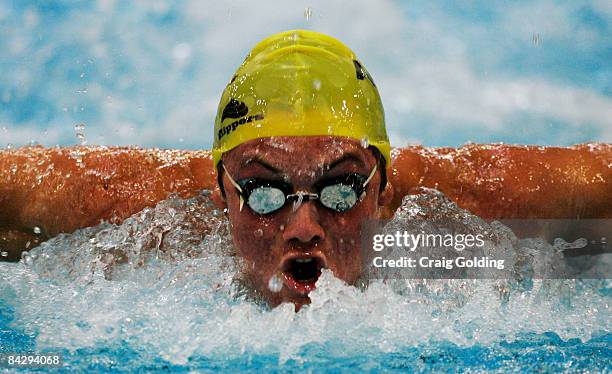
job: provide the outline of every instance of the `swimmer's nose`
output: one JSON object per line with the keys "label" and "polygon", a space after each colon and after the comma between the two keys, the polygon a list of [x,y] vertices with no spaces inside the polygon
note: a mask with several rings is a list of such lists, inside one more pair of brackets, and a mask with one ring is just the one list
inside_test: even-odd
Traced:
{"label": "swimmer's nose", "polygon": [[283,239],[286,241],[298,241],[301,243],[317,243],[325,238],[325,232],[319,221],[319,216],[316,205],[311,202],[307,202],[302,204],[295,212],[290,213],[289,219],[283,232]]}

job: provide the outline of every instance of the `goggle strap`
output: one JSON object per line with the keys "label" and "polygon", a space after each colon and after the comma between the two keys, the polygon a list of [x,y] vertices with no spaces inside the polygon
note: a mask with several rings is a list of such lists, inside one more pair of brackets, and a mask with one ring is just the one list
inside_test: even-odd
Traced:
{"label": "goggle strap", "polygon": [[370,174],[364,183],[363,186],[365,188],[369,182],[370,182],[374,175],[377,169],[377,165],[375,165]]}
{"label": "goggle strap", "polygon": [[292,212],[298,211],[297,210],[301,205],[303,201],[303,195],[301,194],[297,194],[298,198],[293,203]]}
{"label": "goggle strap", "polygon": [[377,169],[377,165],[376,164],[370,174],[366,180],[363,185],[363,190],[360,197],[359,198],[360,202],[363,199],[366,193],[366,187],[373,177]]}
{"label": "goggle strap", "polygon": [[226,168],[224,164],[222,164],[222,166],[230,181],[233,186],[238,190],[239,194],[239,202],[240,200],[239,207],[239,211],[242,211],[244,204],[243,192],[241,187],[238,184],[231,176],[229,172]]}
{"label": "goggle strap", "polygon": [[297,200],[294,200],[293,203],[292,212],[294,212],[300,207],[303,202],[304,197],[307,197],[309,201],[310,200],[314,199],[318,199],[319,195],[314,193],[307,192],[301,191],[295,192],[297,193],[287,195],[286,198],[288,199],[297,196]]}

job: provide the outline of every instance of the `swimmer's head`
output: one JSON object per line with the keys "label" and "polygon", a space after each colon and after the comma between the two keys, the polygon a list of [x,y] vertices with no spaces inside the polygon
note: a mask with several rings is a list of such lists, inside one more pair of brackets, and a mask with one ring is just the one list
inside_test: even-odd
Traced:
{"label": "swimmer's head", "polygon": [[291,301],[298,306],[309,302],[309,292],[314,288],[323,267],[331,270],[335,276],[353,285],[361,275],[360,225],[366,220],[377,218],[381,210],[392,198],[392,189],[386,180],[386,169],[390,164],[390,147],[385,128],[382,104],[374,82],[350,49],[331,37],[310,31],[290,31],[271,36],[257,45],[247,57],[223,92],[215,124],[213,155],[218,174],[220,189],[215,191],[215,197],[227,209],[235,250],[244,261],[243,279],[272,305]]}
{"label": "swimmer's head", "polygon": [[329,36],[312,31],[294,30],[272,35],[256,45],[239,68],[223,92],[215,120],[214,143],[212,151],[215,167],[224,153],[249,140],[279,136],[339,136],[359,140],[364,147],[373,146],[383,156],[386,166],[390,165],[390,146],[385,126],[384,113],[380,97],[372,78],[350,49],[339,41]]}

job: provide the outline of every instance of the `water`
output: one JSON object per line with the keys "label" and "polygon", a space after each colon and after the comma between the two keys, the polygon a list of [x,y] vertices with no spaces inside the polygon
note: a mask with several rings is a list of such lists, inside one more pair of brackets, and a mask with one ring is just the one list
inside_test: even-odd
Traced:
{"label": "water", "polygon": [[[0,263],[0,351],[62,351],[69,370],[218,370],[305,369],[313,371],[343,369],[403,371],[444,370],[530,370],[546,371],[569,370],[612,371],[609,303],[612,287],[610,280],[532,280],[525,282],[502,280],[452,280],[370,281],[367,287],[350,287],[325,270],[311,295],[312,304],[295,313],[292,305],[285,304],[271,310],[245,292],[237,275],[242,264],[232,253],[228,221],[212,205],[207,192],[186,201],[173,197],[135,215],[120,225],[103,224],[51,239],[29,252],[21,263]],[[427,225],[431,220],[431,207],[463,226],[476,230],[486,224],[434,193],[405,199],[392,225]],[[535,240],[531,249],[534,254],[553,248]],[[511,235],[506,227],[494,227],[498,236]]]}
{"label": "water", "polygon": [[312,8],[308,7],[306,7],[304,11],[304,17],[306,21],[310,21],[312,17]]}

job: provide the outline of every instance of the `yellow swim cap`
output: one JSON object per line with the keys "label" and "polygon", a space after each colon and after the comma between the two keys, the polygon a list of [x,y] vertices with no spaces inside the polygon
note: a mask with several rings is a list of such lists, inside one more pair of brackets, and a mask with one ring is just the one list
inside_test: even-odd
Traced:
{"label": "yellow swim cap", "polygon": [[332,37],[312,31],[295,30],[275,34],[260,42],[249,54],[225,89],[221,98],[215,122],[215,137],[212,152],[215,167],[220,161],[222,154],[247,141],[259,138],[277,136],[305,136],[328,135],[350,137],[377,148],[385,158],[387,165],[390,165],[390,146],[385,126],[384,112],[379,94],[371,77],[350,49]]}

